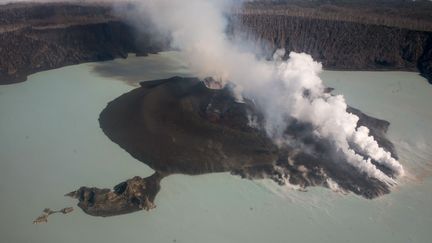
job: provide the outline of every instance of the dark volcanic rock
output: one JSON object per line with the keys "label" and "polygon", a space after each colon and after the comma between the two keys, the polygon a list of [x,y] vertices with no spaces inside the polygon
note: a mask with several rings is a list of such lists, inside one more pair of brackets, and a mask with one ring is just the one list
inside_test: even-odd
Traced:
{"label": "dark volcanic rock", "polygon": [[246,110],[243,104],[235,103],[229,92],[223,92],[209,89],[196,79],[171,78],[173,79],[142,83],[142,87],[134,90],[110,103],[100,116],[100,123],[101,127],[108,137],[127,151],[134,157],[144,162],[157,171],[165,173],[179,173],[195,175],[204,173],[229,171],[249,166],[268,164],[277,159],[277,148],[265,134],[247,126]]}
{"label": "dark volcanic rock", "polygon": [[[389,185],[368,176],[346,162],[343,157],[335,153],[332,143],[322,138],[318,138],[313,131],[313,127],[293,120],[286,130],[286,136],[303,146],[290,145],[276,146],[263,130],[262,116],[255,108],[252,102],[246,99],[245,103],[237,103],[228,88],[217,90],[209,89],[199,79],[174,77],[169,79],[141,83],[141,87],[123,95],[108,104],[101,114],[99,119],[101,128],[108,137],[137,159],[145,163],[155,170],[157,175],[145,179],[135,178],[115,187],[114,193],[107,189],[83,188],[72,194],[80,201],[79,206],[90,215],[107,216],[135,211],[141,209],[133,198],[137,197],[136,189],[124,190],[132,185],[150,184],[157,188],[149,191],[140,191],[139,203],[147,198],[152,203],[158,190],[159,180],[163,177],[175,173],[195,175],[216,172],[230,172],[248,179],[269,178],[281,185],[288,183],[305,188],[309,186],[322,186],[332,188],[333,183],[337,183],[340,191],[350,191],[367,198],[373,198],[390,192]],[[390,123],[361,114],[359,110],[350,107],[350,111],[358,115],[360,119],[360,124],[368,126],[380,145],[395,154],[392,143],[384,137]],[[388,175],[393,176],[394,171],[382,166],[378,168]],[[251,126],[250,117],[255,117],[257,125]]]}
{"label": "dark volcanic rock", "polygon": [[113,190],[83,187],[80,188],[76,191],[71,192],[65,195],[79,200],[78,206],[84,210],[88,214],[94,216],[111,216],[129,213],[141,210],[147,210],[147,211],[156,207],[153,203],[156,195],[160,189],[160,181],[163,176],[158,173],[156,173],[151,176],[146,178],[142,178],[138,176],[123,182],[115,186]]}

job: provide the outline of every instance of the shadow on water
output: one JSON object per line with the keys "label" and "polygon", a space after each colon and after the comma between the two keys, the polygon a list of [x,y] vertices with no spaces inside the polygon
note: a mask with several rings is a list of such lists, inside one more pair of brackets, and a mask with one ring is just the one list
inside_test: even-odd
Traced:
{"label": "shadow on water", "polygon": [[162,52],[158,54],[151,54],[147,56],[139,57],[132,54],[126,59],[118,59],[111,61],[90,64],[93,72],[102,77],[113,78],[123,81],[132,86],[139,86],[138,82],[161,78],[161,75],[166,78],[174,76],[190,76],[187,65],[182,59],[180,52]]}

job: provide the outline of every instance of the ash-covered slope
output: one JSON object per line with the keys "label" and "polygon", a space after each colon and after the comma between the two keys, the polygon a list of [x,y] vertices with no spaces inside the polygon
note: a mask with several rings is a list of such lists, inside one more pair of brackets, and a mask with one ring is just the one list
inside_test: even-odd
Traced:
{"label": "ash-covered slope", "polygon": [[[142,83],[141,87],[123,95],[108,104],[101,114],[99,119],[101,128],[108,137],[137,159],[148,165],[156,171],[152,177],[147,178],[135,177],[116,186],[114,190],[83,187],[68,195],[79,199],[79,206],[87,213],[97,216],[109,216],[153,208],[154,199],[159,189],[159,181],[164,177],[176,173],[193,175],[217,172],[230,172],[249,179],[269,178],[281,185],[289,183],[297,186],[301,189],[311,186],[322,186],[345,192],[353,192],[367,198],[374,198],[390,192],[391,186],[362,172],[346,162],[345,158],[334,153],[335,148],[329,140],[317,137],[310,125],[293,120],[287,128],[285,134],[293,143],[276,146],[264,131],[262,116],[251,101],[247,100],[243,103],[237,103],[228,88],[217,90],[208,89],[199,79],[174,77],[170,79]],[[349,109],[360,117],[359,125],[367,125],[379,144],[395,155],[392,143],[384,137],[389,123],[365,115],[355,109]],[[376,164],[377,168],[392,178],[395,172],[382,165]]]}
{"label": "ash-covered slope", "polygon": [[[432,83],[432,1],[404,1],[400,0],[378,1],[359,0],[355,1],[257,1],[247,4],[244,8],[233,10],[231,19],[232,24],[229,32],[238,34],[239,32],[256,41],[257,45],[267,47],[267,55],[271,55],[276,48],[284,47],[288,51],[305,52],[312,55],[314,59],[323,62],[325,68],[352,70],[418,70]],[[27,75],[40,71],[83,62],[107,60],[119,57],[124,57],[129,53],[143,54],[167,49],[167,43],[155,42],[150,33],[146,33],[144,28],[137,32],[125,17],[114,11],[111,5],[104,4],[64,3],[21,3],[0,6],[0,85],[26,80]],[[124,9],[133,8],[133,5],[127,5]]]}

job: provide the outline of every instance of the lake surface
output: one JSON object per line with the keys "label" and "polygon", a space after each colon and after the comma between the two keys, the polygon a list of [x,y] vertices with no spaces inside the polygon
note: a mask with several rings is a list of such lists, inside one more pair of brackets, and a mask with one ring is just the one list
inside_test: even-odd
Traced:
{"label": "lake surface", "polygon": [[432,92],[432,86],[414,72],[342,72],[326,71],[321,75],[326,84],[337,89],[333,93],[343,93],[349,104],[368,114],[391,121],[389,136],[394,141],[402,162],[409,173],[391,194],[375,200],[367,200],[351,194],[341,195],[322,188],[312,188],[306,193],[279,186],[270,181],[249,181],[224,173],[195,176],[173,175],[162,180],[162,189],[156,199],[157,208],[151,211],[106,218],[88,216],[77,207],[70,215],[51,215],[48,224],[33,225],[32,221],[46,207],[57,209],[75,205],[77,201],[62,195],[84,185],[110,188],[120,182],[136,175],[144,177],[153,174],[151,169],[133,158],[106,137],[99,127],[98,116],[107,103],[120,95],[133,89],[137,81],[189,74],[178,52],[166,52],[158,55],[92,64],[84,64],[43,72],[30,76],[28,82],[0,87],[0,242],[39,242],[43,243],[62,242],[207,242],[429,242],[432,237],[432,149],[432,110],[429,105]]}

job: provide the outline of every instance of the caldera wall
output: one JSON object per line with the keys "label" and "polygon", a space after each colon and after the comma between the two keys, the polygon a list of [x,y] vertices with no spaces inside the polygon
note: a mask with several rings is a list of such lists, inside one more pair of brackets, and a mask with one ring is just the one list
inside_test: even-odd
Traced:
{"label": "caldera wall", "polygon": [[290,51],[303,52],[310,54],[316,59],[322,62],[325,67],[335,69],[350,69],[354,70],[371,69],[390,69],[415,70],[421,58],[430,55],[428,43],[432,40],[432,32],[411,30],[392,27],[363,24],[359,23],[286,16],[256,15],[242,15],[239,19],[249,38],[256,40],[272,49],[283,47]]}
{"label": "caldera wall", "polygon": [[[384,22],[379,19],[375,21],[362,20],[361,16],[356,19],[350,19],[345,16],[310,13],[310,6],[284,12],[270,11],[273,5],[262,5],[260,11],[242,10],[234,14],[229,31],[238,35],[239,33],[256,43],[258,47],[266,47],[265,55],[269,55],[277,48],[284,48],[289,51],[306,52],[322,63],[326,69],[359,70],[398,70],[419,71],[432,83],[432,34],[426,21],[416,25],[415,17],[408,16],[405,22],[397,17],[393,23],[391,17],[386,17]],[[142,31],[138,32],[123,19],[115,15],[110,7],[102,5],[62,4],[29,5],[23,4],[0,6],[0,84],[4,84],[26,80],[27,75],[40,71],[78,63],[107,60],[119,57],[126,57],[128,53],[145,54],[167,49],[166,43],[152,42],[152,36]],[[377,24],[380,20],[383,24]]]}

